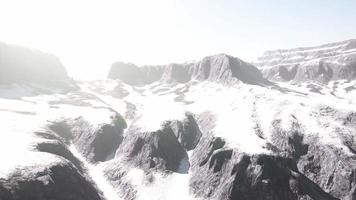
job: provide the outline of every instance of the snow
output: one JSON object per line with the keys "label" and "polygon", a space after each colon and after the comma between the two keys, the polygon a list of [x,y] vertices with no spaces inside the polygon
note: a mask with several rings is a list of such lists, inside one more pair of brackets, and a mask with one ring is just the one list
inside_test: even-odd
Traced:
{"label": "snow", "polygon": [[90,177],[94,180],[98,187],[103,193],[105,199],[108,200],[121,200],[120,196],[119,195],[115,190],[113,186],[111,185],[107,179],[104,174],[105,164],[105,162],[101,162],[94,164],[89,163],[83,156],[82,154],[78,152],[74,145],[70,145],[70,150],[73,154],[75,156],[81,161],[88,170]]}
{"label": "snow", "polygon": [[[37,117],[32,115],[20,114],[12,112],[5,112],[0,110],[1,127],[0,138],[0,157],[6,164],[1,163],[0,168],[0,177],[4,178],[10,173],[17,167],[22,166],[32,166],[37,164],[46,163],[49,159],[53,160],[49,154],[38,153],[30,151],[33,143],[39,140],[29,133],[31,133],[38,128],[41,120]],[[6,104],[9,105],[9,102]]]}
{"label": "snow", "polygon": [[[21,90],[18,85],[2,87],[3,91],[0,95],[0,118],[1,122],[0,143],[0,157],[2,160],[6,160],[6,164],[0,164],[0,177],[5,177],[17,167],[33,165],[49,162],[56,161],[56,157],[50,154],[33,151],[34,145],[44,139],[38,138],[33,132],[41,130],[49,121],[65,117],[68,118],[75,118],[80,116],[84,116],[86,120],[93,124],[99,124],[109,122],[112,111],[106,108],[100,108],[76,106],[64,104],[57,104],[54,109],[50,103],[53,100],[59,100],[65,95],[26,95],[31,93],[31,89],[24,87]],[[11,91],[14,93],[11,98],[9,98]],[[16,91],[23,91],[23,93],[18,93],[16,96]],[[18,97],[22,94],[27,94],[23,97]]]}
{"label": "snow", "polygon": [[[0,117],[1,121],[0,146],[0,156],[7,163],[0,165],[0,178],[8,175],[18,166],[39,166],[43,163],[58,161],[56,157],[50,154],[33,151],[33,145],[41,140],[32,133],[47,124],[49,120],[54,120],[60,118],[75,118],[81,116],[94,125],[109,122],[113,109],[123,115],[128,111],[127,102],[136,105],[136,114],[132,119],[128,119],[128,126],[135,125],[143,131],[154,131],[160,128],[163,121],[170,120],[183,120],[187,111],[196,114],[200,114],[207,111],[215,116],[216,120],[212,133],[225,139],[230,147],[235,147],[249,154],[270,153],[265,147],[266,142],[270,141],[273,133],[273,121],[280,120],[282,129],[288,131],[295,122],[299,123],[304,135],[317,135],[323,143],[342,147],[343,144],[336,132],[340,129],[347,134],[351,134],[349,128],[344,126],[337,116],[321,116],[317,114],[321,106],[328,106],[341,113],[356,112],[356,81],[332,81],[325,85],[309,82],[302,83],[297,85],[287,82],[277,83],[281,88],[249,85],[241,83],[233,86],[228,86],[210,82],[191,82],[187,84],[165,84],[155,83],[141,87],[135,87],[110,80],[111,81],[84,82],[80,83],[81,91],[67,94],[51,94],[33,95],[31,88],[16,86],[1,86],[0,91]],[[138,200],[183,199],[190,200],[194,199],[189,192],[189,174],[174,173],[170,175],[159,173],[153,173],[154,182],[150,185],[145,182],[144,172],[139,169],[131,169],[126,178],[138,188]],[[108,200],[120,199],[116,189],[105,178],[103,171],[107,163],[89,164],[72,145],[69,149],[83,162],[88,170],[89,174]],[[128,91],[128,95],[119,98],[110,94],[116,87],[119,83],[124,90]],[[321,87],[320,93],[312,92],[309,86]],[[256,126],[262,133],[262,138],[256,134]],[[181,168],[184,172],[187,166],[182,165]],[[354,87],[355,89],[345,89]]]}
{"label": "snow", "polygon": [[[153,183],[147,183],[146,176],[143,170],[136,168],[131,168],[125,178],[132,184],[136,186],[138,192],[137,197],[138,200],[168,200],[166,199],[175,200],[182,200],[180,199],[189,200],[197,200],[199,199],[194,197],[189,191],[189,185],[190,173],[186,174],[177,173],[167,174],[162,173],[154,172],[152,177]],[[189,151],[187,155],[190,155]]]}
{"label": "snow", "polygon": [[[269,153],[265,146],[273,131],[272,124],[274,120],[281,120],[281,128],[285,130],[290,130],[294,117],[299,122],[306,134],[316,134],[323,132],[320,136],[325,143],[331,143],[339,145],[341,141],[334,135],[334,129],[343,125],[337,124],[332,127],[327,128],[323,126],[317,116],[312,116],[311,113],[323,105],[327,105],[339,110],[346,110],[350,111],[355,110],[354,105],[356,92],[352,91],[347,93],[343,88],[356,85],[356,82],[350,83],[339,83],[340,87],[334,92],[336,96],[330,95],[333,91],[333,82],[330,86],[316,85],[323,88],[322,94],[311,92],[307,85],[312,83],[305,83],[298,85],[293,85],[287,82],[278,83],[285,91],[263,87],[244,84],[229,86],[219,84],[206,81],[206,82],[183,84],[169,84],[169,85],[154,83],[143,87],[132,87],[125,84],[125,90],[128,90],[130,94],[122,99],[118,99],[113,97],[108,98],[109,95],[104,95],[93,92],[102,99],[109,105],[114,105],[124,101],[135,104],[138,113],[134,120],[129,123],[138,127],[143,131],[154,131],[160,128],[163,121],[170,120],[182,120],[186,111],[198,114],[208,111],[216,116],[216,125],[212,131],[215,135],[223,138],[228,142],[231,147],[237,147],[244,152],[252,154],[261,153]],[[261,130],[265,138],[260,138],[256,133],[257,125]],[[179,101],[175,99],[182,94],[184,98]]]}

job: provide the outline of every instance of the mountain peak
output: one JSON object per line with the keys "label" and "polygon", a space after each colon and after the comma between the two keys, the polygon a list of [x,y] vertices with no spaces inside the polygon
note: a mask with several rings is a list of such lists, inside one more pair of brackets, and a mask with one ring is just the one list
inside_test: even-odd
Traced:
{"label": "mountain peak", "polygon": [[228,84],[240,81],[250,84],[266,84],[269,82],[263,78],[261,72],[256,67],[249,63],[245,62],[240,59],[224,53],[208,56],[196,62],[188,62],[180,64],[175,63],[159,66],[150,66],[148,65],[140,67],[132,64],[119,62],[113,64],[110,71],[108,78],[115,79],[119,79],[126,83],[136,85],[148,84],[155,81],[176,82],[184,83],[193,80],[203,81],[204,80]]}

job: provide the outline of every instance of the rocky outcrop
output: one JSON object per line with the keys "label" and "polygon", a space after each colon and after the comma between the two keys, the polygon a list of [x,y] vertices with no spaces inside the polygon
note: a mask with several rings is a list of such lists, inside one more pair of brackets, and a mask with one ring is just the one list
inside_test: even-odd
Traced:
{"label": "rocky outcrop", "polygon": [[123,140],[123,141],[116,153],[116,158],[120,158],[120,162],[124,162],[136,167],[141,168],[147,171],[151,169],[164,171],[165,170],[182,173],[187,173],[189,166],[188,156],[182,145],[179,142],[170,126],[164,124],[161,129],[153,132],[128,132]]}
{"label": "rocky outcrop", "polygon": [[175,64],[171,64],[164,66],[150,66],[138,67],[132,64],[116,63],[112,65],[108,78],[115,79],[119,79],[129,84],[135,85],[151,83],[155,81],[172,82],[184,83],[192,80],[196,80],[200,81],[205,80],[229,84],[240,81],[249,84],[256,84],[261,85],[270,84],[270,82],[263,78],[262,74],[256,67],[237,58],[224,54],[218,54],[220,55],[209,56],[204,58],[200,61],[193,63]]}
{"label": "rocky outcrop", "polygon": [[258,59],[257,66],[259,66],[265,77],[270,80],[285,81],[289,81],[291,80],[299,82],[304,81],[316,81],[325,83],[331,80],[337,80],[344,79],[351,80],[356,78],[356,40],[341,41],[343,42],[332,43],[314,47],[310,47],[278,50],[265,52],[263,56]]}
{"label": "rocky outcrop", "polygon": [[[107,179],[110,183],[112,185],[120,192],[121,196],[122,199],[129,200],[133,200],[137,199],[137,188],[127,178],[128,174],[130,168],[131,170],[131,166],[127,166],[126,164],[118,162],[115,162],[113,165],[112,163],[105,168],[104,172]],[[148,175],[147,173],[145,177],[149,177],[149,173]]]}
{"label": "rocky outcrop", "polygon": [[114,157],[115,152],[121,143],[123,139],[123,131],[127,126],[125,121],[119,113],[113,112],[111,118],[111,122],[107,123],[99,124],[92,124],[81,117],[74,119],[68,119],[60,120],[53,122],[49,125],[50,129],[66,140],[67,142],[70,141],[75,145],[79,152],[83,154],[85,158],[92,162],[105,161]]}
{"label": "rocky outcrop", "polygon": [[45,86],[65,88],[74,87],[69,78],[65,69],[63,65],[58,58],[53,55],[45,53],[40,51],[18,46],[0,43],[0,84],[25,83],[33,83]]}
{"label": "rocky outcrop", "polygon": [[35,133],[36,135],[46,139],[42,142],[35,144],[35,148],[37,151],[50,153],[61,157],[70,161],[82,174],[84,171],[82,164],[72,153],[67,147],[65,143],[59,138],[56,135],[56,134],[50,131],[41,131]]}
{"label": "rocky outcrop", "polygon": [[338,148],[334,146],[322,144],[318,140],[318,138],[311,138],[308,142],[309,149],[307,154],[303,156],[299,159],[297,164],[300,171],[309,179],[314,182],[322,189],[327,192],[331,195],[339,199],[354,199],[350,197],[356,196],[354,189],[356,184],[355,169],[356,171],[356,156],[346,154],[343,149]]}
{"label": "rocky outcrop", "polygon": [[260,154],[250,155],[235,149],[231,149],[226,145],[224,140],[218,137],[204,136],[200,141],[193,153],[191,160],[191,169],[192,173],[190,183],[191,190],[196,197],[208,199],[264,200],[271,199],[275,200],[290,199],[321,199],[336,200],[337,198],[325,191],[316,183],[299,171],[295,159],[276,155],[270,155]]}
{"label": "rocky outcrop", "polygon": [[[28,148],[28,152],[24,152],[25,156],[34,156],[27,161],[22,163],[12,170],[7,172],[6,175],[1,174],[0,183],[0,200],[21,200],[25,199],[32,200],[45,200],[49,199],[58,200],[104,200],[103,195],[92,178],[85,163],[79,160],[69,147],[73,143],[80,152],[89,159],[96,161],[107,158],[111,154],[113,155],[122,138],[122,131],[127,125],[120,115],[114,112],[111,118],[111,123],[99,124],[92,124],[80,118],[74,119],[61,119],[51,122],[38,131],[34,132],[35,139],[32,145],[32,149]],[[83,140],[88,140],[87,143]]]}
{"label": "rocky outcrop", "polygon": [[[342,132],[340,139],[345,145],[344,147],[332,144],[324,143],[322,138],[317,135],[305,135],[303,126],[298,123],[298,119],[294,116],[292,116],[291,126],[286,130],[281,128],[280,120],[274,120],[272,124],[273,129],[271,137],[271,142],[273,146],[272,151],[279,156],[291,158],[296,165],[299,172],[296,176],[303,182],[300,189],[309,195],[306,197],[301,197],[301,199],[347,199],[354,195],[355,180],[354,173],[356,165],[356,156],[349,153],[347,148],[348,144],[351,151],[354,143],[351,136],[354,134],[347,135],[339,128],[335,130],[335,133]],[[329,107],[321,107],[317,111],[319,119],[323,121],[323,117],[335,117],[335,122],[338,118],[347,123],[349,114],[345,115]]]}
{"label": "rocky outcrop", "polygon": [[177,120],[168,122],[178,140],[181,144],[186,150],[191,150],[195,148],[199,141],[202,135],[202,133],[192,113],[186,113],[186,118],[182,121]]}
{"label": "rocky outcrop", "polygon": [[[153,132],[143,132],[131,127],[126,134],[119,148],[116,153],[115,159],[110,162],[105,169],[105,175],[110,182],[120,191],[123,199],[132,200],[136,199],[137,195],[137,189],[128,176],[130,169],[135,169],[144,170],[143,178],[146,185],[152,184],[153,173],[157,172],[167,174],[174,172],[179,173],[188,173],[189,167],[189,159],[187,153],[184,148],[179,142],[172,129],[169,123],[164,123],[161,129]],[[135,179],[140,177],[134,177]]]}
{"label": "rocky outcrop", "polygon": [[123,137],[123,131],[126,127],[126,123],[122,117],[119,114],[115,114],[112,118],[112,123],[108,124],[102,124],[93,126],[82,118],[76,119],[73,124],[71,124],[72,129],[71,129],[74,136],[73,142],[81,153],[88,159],[94,162],[100,161],[104,161],[113,157],[117,148],[118,148],[122,141]]}
{"label": "rocky outcrop", "polygon": [[45,200],[49,199],[56,200],[103,200],[103,199],[97,189],[93,186],[91,182],[86,179],[69,161],[61,159],[59,162],[44,163],[41,165],[31,166],[18,168],[5,179],[0,179],[0,200]]}
{"label": "rocky outcrop", "polygon": [[272,156],[262,155],[251,156],[237,150],[225,147],[225,143],[221,138],[209,137],[203,137],[194,151],[192,157],[192,174],[190,184],[192,192],[198,197],[206,199],[219,199],[223,200],[234,199],[248,200],[267,199],[297,199],[297,195],[290,186],[292,179],[288,173],[287,167],[291,165],[289,159],[280,159]]}

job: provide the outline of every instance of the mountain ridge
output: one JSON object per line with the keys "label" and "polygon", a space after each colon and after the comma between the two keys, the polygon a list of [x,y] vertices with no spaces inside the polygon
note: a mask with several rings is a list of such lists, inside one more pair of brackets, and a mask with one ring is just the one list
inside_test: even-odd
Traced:
{"label": "mountain ridge", "polygon": [[[356,81],[332,80],[327,84],[302,80],[297,84],[284,81],[268,82],[258,68],[226,53],[206,57],[194,63],[173,64],[139,67],[133,64],[116,63],[111,73],[112,79],[74,83],[80,88],[60,93],[50,88],[48,93],[39,93],[8,98],[7,92],[17,93],[18,84],[1,85],[0,102],[1,133],[0,138],[0,157],[4,161],[0,166],[0,200],[48,200],[197,200],[201,199],[214,200],[286,200],[348,200],[356,198],[356,108]],[[282,73],[284,77],[291,75],[288,70]],[[25,86],[24,91],[31,87],[26,81]],[[299,66],[294,73],[301,73]]]}
{"label": "mountain ridge", "polygon": [[[269,84],[269,81],[265,80],[257,68],[251,64],[233,56],[222,53],[210,56],[207,56],[200,60],[195,62],[187,62],[182,64],[174,63],[156,66],[148,65],[144,65],[140,67],[130,63],[117,62],[113,64],[108,75],[108,78],[115,79],[120,79],[129,84],[139,84],[140,81],[135,82],[134,80],[141,79],[141,84],[147,84],[155,81],[172,82],[177,82],[184,83],[193,80],[206,80],[223,83],[232,84],[237,81],[241,81],[250,84],[258,84],[265,85]],[[149,73],[155,70],[155,73],[151,74]],[[132,75],[134,74],[139,74],[139,76]]]}
{"label": "mountain ridge", "polygon": [[343,41],[310,47],[286,49],[267,51],[260,57],[259,57],[257,62],[255,63],[259,68],[267,79],[274,81],[293,81],[297,82],[310,81],[314,81],[326,83],[332,80],[340,80],[344,79],[348,80],[352,80],[356,78],[356,39],[351,39]]}

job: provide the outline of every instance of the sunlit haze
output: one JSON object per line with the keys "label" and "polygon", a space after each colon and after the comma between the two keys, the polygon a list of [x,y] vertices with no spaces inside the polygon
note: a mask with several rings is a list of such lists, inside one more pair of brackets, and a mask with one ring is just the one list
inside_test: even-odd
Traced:
{"label": "sunlit haze", "polygon": [[132,62],[136,64],[161,64],[199,59],[205,56],[220,53],[227,53],[241,58],[247,61],[252,61],[266,50],[281,48],[315,45],[355,38],[356,34],[356,1],[348,0],[337,1],[327,0],[300,1],[300,0],[289,1],[275,0],[245,1],[181,0],[164,0],[142,1],[132,0],[80,1],[60,0],[56,1],[42,0],[11,0],[6,1],[0,0],[0,42],[22,45],[53,53],[59,57],[66,67],[72,77],[79,79],[99,79],[105,77],[111,64],[116,61]]}
{"label": "sunlit haze", "polygon": [[248,200],[356,200],[356,0],[6,0],[0,1],[0,200]]}

